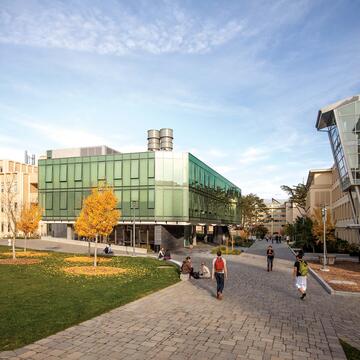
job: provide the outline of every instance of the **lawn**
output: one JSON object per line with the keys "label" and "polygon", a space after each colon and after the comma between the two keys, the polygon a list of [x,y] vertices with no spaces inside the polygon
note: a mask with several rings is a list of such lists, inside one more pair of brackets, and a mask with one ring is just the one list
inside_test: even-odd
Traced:
{"label": "lawn", "polygon": [[[90,265],[82,262],[72,262],[64,260],[75,255],[49,252],[47,256],[42,256],[37,258],[40,263],[21,265],[0,264],[0,281],[1,285],[0,300],[0,351],[15,349],[50,335],[137,299],[175,283],[179,281],[178,268],[151,258],[112,257],[110,261],[100,263],[99,265],[121,269],[121,273],[110,276],[96,276],[74,275],[70,272],[65,272],[64,268]],[[9,248],[0,246],[0,260],[10,257],[4,254]],[[33,255],[32,260],[37,259]],[[165,268],[160,267],[167,264]]]}
{"label": "lawn", "polygon": [[340,338],[340,342],[342,346],[348,360],[360,360],[360,350],[357,349],[353,347],[341,339]]}

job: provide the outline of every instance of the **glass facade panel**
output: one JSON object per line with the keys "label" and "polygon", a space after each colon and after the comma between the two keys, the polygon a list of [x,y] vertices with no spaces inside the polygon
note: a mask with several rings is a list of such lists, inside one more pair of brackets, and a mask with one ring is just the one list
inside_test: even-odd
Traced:
{"label": "glass facade panel", "polygon": [[115,161],[114,166],[114,179],[121,179],[122,177],[122,161]]}
{"label": "glass facade panel", "polygon": [[48,165],[47,167],[46,165],[46,182],[52,182],[52,169],[53,169],[52,165]]}
{"label": "glass facade panel", "polygon": [[62,164],[61,166],[60,164],[60,181],[62,182],[66,182],[67,180],[67,166],[66,164]]}
{"label": "glass facade panel", "polygon": [[132,179],[136,179],[139,178],[139,160],[132,160],[131,163],[131,177]]}
{"label": "glass facade panel", "polygon": [[98,180],[105,180],[106,176],[105,169],[105,161],[104,163],[103,161],[98,163]]}
{"label": "glass facade panel", "polygon": [[[81,209],[83,198],[89,194],[92,188],[104,180],[113,187],[118,200],[118,207],[121,211],[121,221],[132,221],[131,201],[139,201],[139,207],[136,211],[137,220],[153,222],[192,223],[213,223],[222,224],[239,223],[240,218],[238,205],[238,201],[241,194],[240,190],[216,172],[188,153],[180,153],[161,151],[129,154],[121,154],[58,159],[39,159],[39,197],[46,210],[43,219],[47,221],[58,220],[73,221]],[[64,178],[66,173],[66,181],[59,181]]]}
{"label": "glass facade panel", "polygon": [[75,164],[75,181],[81,181],[82,179],[82,163],[79,163]]}

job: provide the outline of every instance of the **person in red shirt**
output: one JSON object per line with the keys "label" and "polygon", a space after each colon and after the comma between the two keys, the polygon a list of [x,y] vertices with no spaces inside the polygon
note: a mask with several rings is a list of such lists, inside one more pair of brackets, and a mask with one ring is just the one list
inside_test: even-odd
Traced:
{"label": "person in red shirt", "polygon": [[222,254],[220,250],[217,253],[217,257],[213,260],[212,267],[212,279],[216,278],[217,288],[217,299],[222,300],[223,296],[224,283],[228,276],[226,261],[222,256]]}

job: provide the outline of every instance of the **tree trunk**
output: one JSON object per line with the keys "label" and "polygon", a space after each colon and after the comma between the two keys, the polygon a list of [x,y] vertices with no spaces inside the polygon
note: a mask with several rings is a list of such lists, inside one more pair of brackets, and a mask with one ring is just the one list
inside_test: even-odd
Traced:
{"label": "tree trunk", "polygon": [[16,259],[15,244],[15,237],[14,235],[12,243],[12,247],[13,259],[15,260]]}
{"label": "tree trunk", "polygon": [[27,237],[25,233],[24,240],[24,252],[28,251],[27,250]]}
{"label": "tree trunk", "polygon": [[98,266],[97,265],[97,246],[98,240],[98,236],[96,233],[95,242],[94,257],[94,267]]}
{"label": "tree trunk", "polygon": [[88,240],[88,255],[90,258],[91,254],[91,246],[89,238]]}

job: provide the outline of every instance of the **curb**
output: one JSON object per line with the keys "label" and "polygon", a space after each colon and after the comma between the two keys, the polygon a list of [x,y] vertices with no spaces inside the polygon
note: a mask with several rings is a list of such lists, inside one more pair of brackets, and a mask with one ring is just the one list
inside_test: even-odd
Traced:
{"label": "curb", "polygon": [[[309,270],[311,274],[317,281],[325,290],[325,291],[331,295],[335,295],[353,297],[360,297],[360,292],[350,292],[334,290],[318,273],[309,266]],[[289,246],[290,251],[296,256],[296,252]]]}

